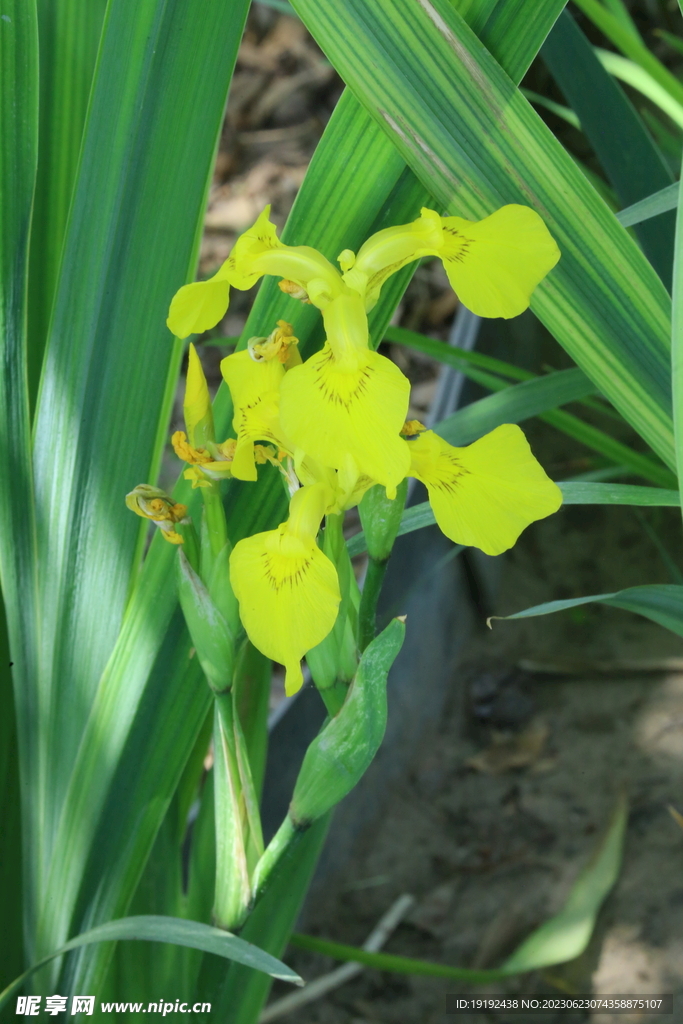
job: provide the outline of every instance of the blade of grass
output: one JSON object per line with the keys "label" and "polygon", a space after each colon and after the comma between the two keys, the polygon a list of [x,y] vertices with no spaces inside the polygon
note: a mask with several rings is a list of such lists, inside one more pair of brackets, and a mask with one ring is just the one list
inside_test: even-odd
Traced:
{"label": "blade of grass", "polygon": [[581,130],[581,123],[578,116],[571,108],[557,102],[549,99],[542,95],[526,88],[522,88],[521,92],[529,101],[537,106],[541,106],[561,118],[577,130]]}
{"label": "blade of grass", "polygon": [[[664,159],[634,108],[620,87],[602,66],[590,44],[570,14],[565,10],[558,19],[541,50],[543,59],[571,107],[579,117],[582,127],[622,205],[629,205],[669,185],[674,178]],[[674,218],[670,216],[656,222],[640,224],[635,230],[646,254],[666,285],[670,288],[673,254]]]}
{"label": "blade of grass", "polygon": [[681,403],[683,399],[683,216],[681,212],[681,198],[679,194],[676,228],[675,251],[673,279],[672,322],[672,385],[676,455],[679,479],[679,487],[683,485],[683,411]]}
{"label": "blade of grass", "polygon": [[616,214],[617,218],[622,225],[627,227],[670,210],[676,209],[678,205],[679,193],[679,183],[676,182],[659,191],[620,211]]}
{"label": "blade of grass", "polygon": [[628,466],[630,471],[659,486],[670,487],[677,481],[668,468],[659,464],[650,456],[636,451],[594,426],[556,406],[581,398],[591,391],[573,369],[554,373],[510,386],[504,381],[487,374],[486,386],[498,392],[462,408],[434,427],[435,431],[456,446],[470,443],[503,423],[519,423],[533,416],[537,416],[558,430],[607,457],[617,464]]}
{"label": "blade of grass", "polygon": [[508,616],[493,616],[491,621],[497,619],[506,620],[534,617],[549,614],[592,603],[599,603],[629,611],[647,618],[655,622],[678,635],[683,637],[683,587],[671,584],[656,584],[630,588],[611,593],[545,602]]}
{"label": "blade of grass", "polygon": [[10,998],[22,989],[25,981],[45,964],[71,950],[94,943],[128,940],[164,942],[202,950],[247,966],[251,969],[264,972],[275,978],[295,984],[304,984],[300,976],[271,955],[239,937],[201,923],[178,918],[150,915],[143,915],[109,922],[69,940],[58,950],[34,964],[0,994],[0,1008],[7,1004]]}
{"label": "blade of grass", "polygon": [[2,825],[0,832],[0,919],[3,925],[0,935],[0,988],[5,986],[23,969],[22,864],[19,764],[10,656],[4,610],[0,601],[0,821]]}
{"label": "blade of grass", "polygon": [[583,372],[575,368],[551,373],[512,385],[489,376],[489,387],[496,387],[498,392],[462,408],[437,424],[434,430],[452,444],[459,445],[468,444],[493,428],[490,424],[498,425],[503,422],[516,423],[594,393],[596,388]]}

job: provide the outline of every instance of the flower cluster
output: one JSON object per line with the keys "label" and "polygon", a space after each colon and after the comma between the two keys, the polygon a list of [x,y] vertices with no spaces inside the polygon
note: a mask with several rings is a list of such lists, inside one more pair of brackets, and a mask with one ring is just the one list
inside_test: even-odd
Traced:
{"label": "flower cluster", "polygon": [[381,485],[391,500],[407,475],[425,483],[437,523],[451,540],[497,555],[512,546],[526,525],[557,510],[562,495],[533,456],[520,428],[505,424],[466,448],[455,448],[416,421],[406,422],[411,385],[396,365],[370,347],[367,313],[377,302],[385,280],[409,262],[428,256],[439,257],[463,304],[485,317],[513,317],[527,308],[533,290],[560,257],[557,247],[538,214],[526,207],[511,204],[477,223],[423,209],[416,221],[381,231],[367,240],[357,254],[345,249],[338,258],[341,272],[314,248],[282,244],[266,209],[254,225],[238,239],[228,259],[211,279],[181,287],[171,303],[167,326],[181,339],[217,325],[228,307],[230,288],[249,289],[265,274],[277,276],[284,293],[321,309],[326,338],[323,348],[303,362],[291,326],[282,320],[267,338],[251,338],[247,348],[225,358],[220,366],[234,403],[233,438],[216,444],[209,395],[197,353],[191,344],[185,408],[187,432],[173,434],[174,450],[188,465],[185,475],[199,488],[229,476],[246,481],[257,480],[257,464],[271,462],[282,470],[291,495],[289,519],[278,528],[237,542],[230,559],[230,576],[245,630],[257,649],[285,666],[287,693],[294,693],[302,683],[300,659],[331,632],[341,601],[336,567],[316,543],[322,519],[357,505],[370,486]]}

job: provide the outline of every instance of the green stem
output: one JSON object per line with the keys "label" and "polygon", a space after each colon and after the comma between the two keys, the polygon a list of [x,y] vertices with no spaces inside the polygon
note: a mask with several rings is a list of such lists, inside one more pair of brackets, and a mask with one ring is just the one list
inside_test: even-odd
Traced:
{"label": "green stem", "polygon": [[277,867],[283,859],[294,847],[305,833],[307,829],[298,829],[288,814],[269,844],[254,871],[252,883],[252,906],[260,899],[271,882]]}
{"label": "green stem", "polygon": [[322,698],[330,717],[334,717],[339,711],[343,705],[348,692],[348,684],[341,680],[337,680],[332,686],[318,690]]}
{"label": "green stem", "polygon": [[359,648],[362,653],[374,638],[376,626],[377,606],[389,559],[378,560],[371,557],[369,559],[366,577],[362,593],[359,611]]}
{"label": "green stem", "polygon": [[194,526],[192,522],[178,524],[177,530],[183,538],[183,542],[182,549],[190,565],[195,572],[199,574],[200,558],[200,548],[198,536]]}
{"label": "green stem", "polygon": [[204,505],[204,516],[202,534],[202,574],[207,579],[214,560],[224,548],[228,540],[227,526],[225,512],[218,483],[212,482],[210,486],[201,488]]}
{"label": "green stem", "polygon": [[240,927],[247,916],[250,894],[246,836],[247,825],[238,760],[235,745],[232,693],[216,694],[214,721],[214,788],[216,843],[216,879],[213,916],[217,926],[231,931]]}

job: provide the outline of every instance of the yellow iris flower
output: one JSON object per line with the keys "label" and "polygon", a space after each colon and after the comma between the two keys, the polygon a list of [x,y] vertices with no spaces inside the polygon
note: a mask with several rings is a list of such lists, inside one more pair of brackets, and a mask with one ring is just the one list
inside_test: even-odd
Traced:
{"label": "yellow iris flower", "polygon": [[436,434],[413,422],[407,425],[408,431],[421,430],[407,442],[411,458],[410,474],[425,483],[436,521],[443,533],[456,543],[479,548],[489,555],[497,555],[509,549],[528,525],[557,511],[562,503],[562,493],[536,460],[521,429],[512,423],[502,425],[469,446],[460,448],[452,446]]}
{"label": "yellow iris flower", "polygon": [[248,289],[265,273],[281,277],[282,289],[321,308],[327,340],[321,351],[288,372],[270,356],[263,356],[267,369],[254,368],[243,351],[223,361],[223,373],[233,395],[238,442],[232,473],[244,481],[257,479],[251,448],[256,438],[302,449],[321,465],[353,475],[370,477],[384,486],[390,498],[408,472],[410,460],[399,435],[408,408],[409,382],[394,364],[369,348],[366,311],[376,303],[385,280],[407,263],[428,255],[440,256],[452,284],[465,304],[479,315],[512,317],[527,308],[534,288],[556,262],[560,253],[539,215],[526,206],[508,205],[478,223],[455,217],[442,217],[426,207],[415,222],[379,231],[364,243],[357,255],[346,249],[339,257],[342,275],[320,253],[308,246],[290,247],[279,241],[267,207],[252,228],[239,237],[231,253],[212,280],[183,287],[172,301],[168,325],[180,337],[216,323],[227,309],[228,285]]}
{"label": "yellow iris flower", "polygon": [[336,568],[318,546],[316,539],[321,520],[331,499],[329,488],[322,482],[297,490],[290,502],[289,520],[277,529],[257,534],[238,542],[230,557],[230,578],[233,590],[239,602],[241,619],[250,640],[262,653],[285,666],[286,672],[285,686],[287,695],[295,693],[303,683],[300,661],[306,652],[323,640],[333,628],[341,599]]}

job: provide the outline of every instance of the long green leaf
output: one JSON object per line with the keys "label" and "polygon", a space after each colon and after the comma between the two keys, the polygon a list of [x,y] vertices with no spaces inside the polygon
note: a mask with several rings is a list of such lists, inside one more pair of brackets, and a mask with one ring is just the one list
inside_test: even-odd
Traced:
{"label": "long green leaf", "polygon": [[178,918],[153,915],[141,915],[109,922],[99,926],[68,941],[58,950],[35,963],[0,994],[0,1009],[21,989],[28,978],[46,964],[72,950],[94,943],[128,940],[163,942],[198,949],[233,961],[281,980],[296,984],[303,984],[301,977],[270,954],[232,934],[202,923]]}
{"label": "long green leaf", "polygon": [[503,964],[502,969],[506,973],[534,970],[571,960],[583,953],[590,941],[599,909],[616,882],[620,872],[625,833],[628,820],[628,807],[626,799],[622,796],[617,803],[606,836],[591,861],[583,870],[575,882],[564,906],[559,913],[539,927]]}
{"label": "long green leaf", "polygon": [[[680,505],[679,491],[635,485],[570,481],[558,483],[563,496],[563,504],[590,504],[629,505],[644,507],[674,507]],[[424,502],[404,510],[397,536],[403,535],[434,524],[436,520],[429,502]],[[347,541],[349,555],[353,557],[364,552],[367,548],[364,534],[361,530]]]}
{"label": "long green leaf", "polygon": [[[388,328],[385,335],[387,339],[412,347],[458,369],[465,375],[492,391],[506,391],[505,396],[483,399],[454,414],[455,422],[473,428],[462,435],[472,440],[503,422],[519,422],[534,414],[555,428],[655,484],[666,487],[675,482],[673,474],[650,457],[634,450],[604,431],[565,411],[553,407],[562,404],[564,388],[570,393],[571,379],[552,375],[542,378],[497,359],[475,352],[466,352],[419,334],[399,328]],[[508,390],[509,384],[502,378],[489,373],[487,369],[522,381],[535,382],[535,386]],[[622,419],[608,407],[584,396],[584,404],[606,415]],[[452,443],[466,443],[459,440]]]}
{"label": "long green leaf", "polygon": [[679,487],[683,485],[683,416],[683,409],[681,403],[683,399],[683,217],[679,195],[676,231],[673,282],[672,327],[672,385],[676,455],[679,479]]}
{"label": "long green leaf", "polygon": [[596,392],[595,386],[580,370],[570,369],[556,372],[504,388],[499,392],[464,407],[436,425],[435,431],[451,444],[459,445],[468,444],[501,423],[515,423]]}
{"label": "long green leaf", "polygon": [[[37,739],[37,728],[40,718],[36,695],[38,633],[37,600],[35,581],[35,516],[31,466],[26,337],[28,247],[37,159],[38,125],[38,47],[35,3],[25,0],[9,0],[3,5],[0,25],[0,367],[0,569],[14,679],[18,739],[23,792],[36,794],[43,765]],[[27,885],[25,908],[27,923],[34,918],[36,905],[31,886],[40,856],[40,835],[32,815],[24,813],[22,821],[25,878]]]}
{"label": "long green leaf", "polygon": [[627,227],[663,213],[677,208],[678,200],[679,186],[677,182],[616,213],[616,217],[623,226]]}
{"label": "long green leaf", "polygon": [[38,0],[38,14],[40,57],[40,118],[38,168],[30,253],[29,354],[29,384],[33,401],[37,390],[68,215],[81,145],[83,129],[106,4],[106,0]]}
{"label": "long green leaf", "polygon": [[683,104],[683,86],[673,74],[650,52],[640,38],[626,27],[621,20],[608,10],[597,0],[575,0],[576,4],[611,41],[625,54],[647,71],[678,103]]}
{"label": "long green leaf", "polygon": [[[40,510],[39,529],[43,629],[41,694],[46,742],[45,796],[32,807],[44,836],[42,880],[64,897],[58,901],[39,900],[44,912],[39,951],[46,954],[66,937],[81,862],[70,864],[70,845],[81,824],[65,817],[57,854],[51,857],[63,800],[99,679],[119,633],[141,532],[122,500],[127,490],[154,475],[155,447],[160,421],[167,421],[181,353],[180,343],[173,343],[163,322],[170,294],[187,278],[195,258],[197,236],[228,87],[248,5],[247,0],[208,0],[199,19],[192,0],[160,0],[131,7],[125,0],[112,0],[108,9],[69,224],[36,415],[36,491]],[[117,728],[118,708],[102,726],[98,742]],[[147,662],[144,635],[135,656]]]}
{"label": "long green leaf", "polygon": [[412,348],[460,370],[465,361],[484,370],[520,381],[533,379],[535,375],[531,372],[504,361],[479,352],[475,349],[471,351],[459,348],[419,333],[404,328],[389,326],[385,333],[385,340]]}
{"label": "long green leaf", "polygon": [[474,983],[485,983],[574,959],[584,951],[590,939],[599,909],[616,882],[620,870],[627,817],[627,803],[622,797],[616,807],[606,834],[591,860],[578,876],[561,911],[533,932],[499,969],[468,969],[382,953],[372,953],[362,949],[301,934],[292,935],[291,942],[296,947],[320,953],[343,961],[360,963],[375,969],[416,976],[442,977]]}
{"label": "long green leaf", "polygon": [[638,64],[611,51],[595,48],[595,53],[602,66],[612,75],[638,91],[645,96],[677,124],[679,128],[683,127],[683,105],[656,81],[649,72],[645,70]]}
{"label": "long green leaf", "polygon": [[0,821],[2,825],[0,832],[0,919],[3,923],[0,939],[0,986],[4,986],[23,969],[22,861],[19,766],[10,656],[4,610],[0,601]]}
{"label": "long green leaf", "polygon": [[424,0],[409,6],[390,0],[341,0],[332,10],[311,0],[294,0],[294,7],[356,95],[389,134],[420,179],[447,210],[469,217],[481,217],[506,202],[522,202],[539,210],[559,245],[563,258],[536,291],[532,308],[590,378],[667,463],[673,464],[669,358],[669,299],[650,265],[531,107],[445,0]]}
{"label": "long green leaf", "polygon": [[[581,125],[622,205],[631,204],[672,183],[672,174],[636,111],[620,87],[601,65],[590,44],[569,13],[564,11],[550,33],[541,51],[544,60],[568,102],[581,121]],[[636,231],[645,252],[666,284],[670,286],[673,254],[674,218],[670,216],[653,223],[640,224]]]}
{"label": "long green leaf", "polygon": [[509,616],[494,616],[493,618],[506,620],[526,618],[549,614],[591,603],[599,603],[630,611],[652,620],[679,635],[683,637],[683,586],[668,584],[656,584],[630,588],[611,593],[545,602]]}

